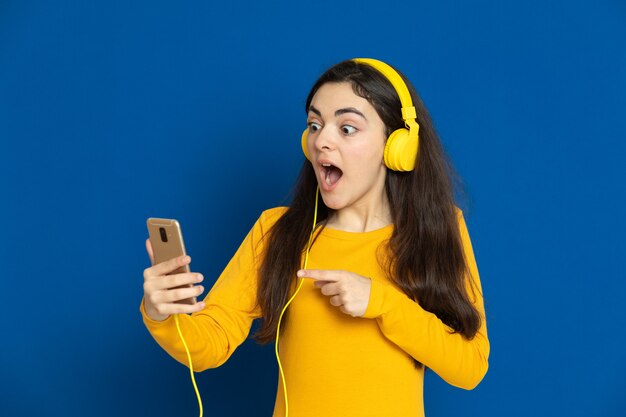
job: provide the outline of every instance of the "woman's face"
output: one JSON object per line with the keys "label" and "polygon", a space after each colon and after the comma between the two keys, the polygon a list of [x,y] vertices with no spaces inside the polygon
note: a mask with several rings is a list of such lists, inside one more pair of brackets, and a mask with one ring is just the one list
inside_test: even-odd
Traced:
{"label": "woman's face", "polygon": [[365,99],[355,94],[350,83],[327,83],[321,86],[312,99],[308,113],[307,123],[309,127],[307,146],[311,162],[315,171],[323,200],[327,207],[336,210],[347,208],[375,209],[385,198],[384,190],[386,171],[383,161],[383,155],[386,138],[384,124],[371,104]]}

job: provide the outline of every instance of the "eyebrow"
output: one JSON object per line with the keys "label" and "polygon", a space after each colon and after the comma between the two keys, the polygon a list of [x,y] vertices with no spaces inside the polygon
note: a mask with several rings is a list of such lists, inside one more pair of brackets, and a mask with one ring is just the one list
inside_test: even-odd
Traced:
{"label": "eyebrow", "polygon": [[[356,114],[360,116],[367,121],[367,119],[364,114],[355,108],[353,107],[349,107],[345,108],[341,108],[334,112],[336,117],[347,113],[352,113]],[[316,108],[312,105],[309,106],[309,111],[314,113],[321,117],[321,112]]]}

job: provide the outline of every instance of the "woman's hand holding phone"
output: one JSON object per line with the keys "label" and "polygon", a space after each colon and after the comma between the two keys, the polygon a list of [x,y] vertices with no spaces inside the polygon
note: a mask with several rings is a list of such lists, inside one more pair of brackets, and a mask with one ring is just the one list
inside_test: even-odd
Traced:
{"label": "woman's hand holding phone", "polygon": [[145,311],[149,318],[156,321],[163,321],[173,314],[188,314],[202,310],[205,305],[203,301],[192,304],[179,303],[183,300],[198,297],[204,290],[202,285],[193,285],[202,282],[203,278],[202,274],[193,272],[168,275],[177,269],[190,263],[192,259],[188,256],[180,256],[154,265],[154,256],[150,240],[146,239],[146,249],[151,260],[152,266],[144,270],[144,305]]}

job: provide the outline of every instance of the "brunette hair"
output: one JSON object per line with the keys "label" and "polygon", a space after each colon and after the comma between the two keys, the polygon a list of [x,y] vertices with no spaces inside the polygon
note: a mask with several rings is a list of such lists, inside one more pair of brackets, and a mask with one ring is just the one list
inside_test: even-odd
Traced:
{"label": "brunette hair", "polygon": [[[443,149],[428,112],[413,86],[403,77],[411,95],[419,126],[419,147],[415,169],[410,172],[387,171],[385,188],[389,200],[394,230],[386,246],[389,261],[385,266],[389,278],[408,296],[426,310],[433,313],[455,332],[472,339],[481,325],[481,316],[470,301],[466,287],[466,278],[468,271],[458,225],[459,219],[454,197],[455,191],[462,191],[460,181]],[[263,345],[275,339],[279,316],[295,284],[296,271],[301,268],[301,261],[309,236],[313,220],[317,182],[311,162],[305,160],[295,186],[291,205],[266,235],[266,252],[260,267],[257,300],[261,308],[263,319],[262,325],[252,338]],[[387,134],[405,126],[400,114],[401,103],[395,90],[386,77],[371,66],[350,61],[344,61],[328,69],[316,82],[308,95],[305,108],[307,112],[312,99],[320,87],[326,83],[351,83],[354,93],[366,99],[375,109],[385,125]],[[318,210],[318,222],[326,219],[331,211],[320,198]],[[288,309],[282,320],[288,320]],[[416,367],[422,366],[415,360]]]}

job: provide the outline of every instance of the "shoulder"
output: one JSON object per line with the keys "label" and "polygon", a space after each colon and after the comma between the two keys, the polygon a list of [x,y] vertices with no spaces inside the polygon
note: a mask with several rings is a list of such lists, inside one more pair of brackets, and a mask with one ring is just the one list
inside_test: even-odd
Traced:
{"label": "shoulder", "polygon": [[459,207],[455,206],[455,211],[457,215],[459,234],[461,238],[464,247],[471,247],[471,242],[469,234],[468,228],[465,217],[463,211]]}
{"label": "shoulder", "polygon": [[266,223],[275,223],[288,209],[288,207],[280,206],[282,207],[276,207],[265,210],[261,214],[259,221]]}
{"label": "shoulder", "polygon": [[275,207],[263,211],[260,216],[257,222],[256,226],[260,228],[265,231],[269,230],[287,211],[289,207]]}
{"label": "shoulder", "polygon": [[458,223],[461,228],[465,228],[466,226],[466,222],[463,210],[457,206],[455,204],[454,206],[454,210],[456,214],[456,217],[458,221]]}
{"label": "shoulder", "polygon": [[467,245],[469,241],[469,234],[467,225],[464,213],[459,207],[455,205],[455,210],[457,217],[459,232],[460,236],[462,239],[464,245]]}
{"label": "shoulder", "polygon": [[263,211],[254,224],[245,239],[252,245],[254,251],[258,252],[262,250],[265,240],[269,235],[268,233],[281,216],[287,211],[288,207],[277,207]]}

